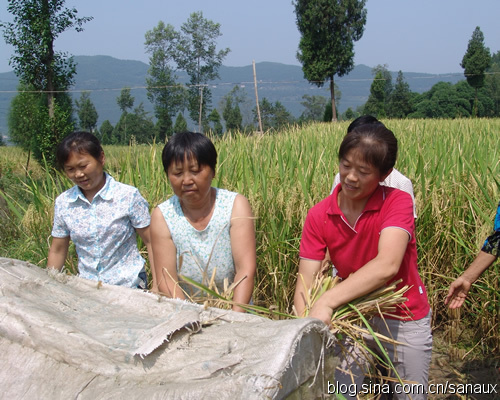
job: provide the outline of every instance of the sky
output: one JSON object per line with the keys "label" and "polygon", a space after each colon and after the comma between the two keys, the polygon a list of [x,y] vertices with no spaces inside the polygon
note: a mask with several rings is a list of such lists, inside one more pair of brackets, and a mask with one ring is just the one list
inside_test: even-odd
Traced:
{"label": "sky", "polygon": [[[300,65],[296,58],[296,54],[300,37],[297,27],[292,0],[66,0],[65,7],[76,7],[79,17],[92,16],[93,20],[85,24],[83,32],[66,31],[55,40],[55,49],[74,55],[106,55],[125,60],[136,60],[148,63],[149,56],[144,51],[144,35],[161,21],[179,30],[191,13],[201,11],[204,18],[219,23],[222,35],[218,40],[218,49],[229,48],[230,52],[224,62],[224,66],[244,66],[266,61],[295,65]],[[363,36],[355,45],[355,64],[364,64],[370,67],[386,64],[390,71],[416,72],[436,74],[463,73],[460,63],[475,28],[479,26],[485,37],[485,44],[492,53],[500,50],[500,25],[497,20],[500,13],[500,0],[386,0],[366,0],[367,20]],[[12,70],[8,62],[14,50],[0,37],[0,73]],[[12,15],[7,12],[8,0],[0,0],[0,22],[12,21]]]}

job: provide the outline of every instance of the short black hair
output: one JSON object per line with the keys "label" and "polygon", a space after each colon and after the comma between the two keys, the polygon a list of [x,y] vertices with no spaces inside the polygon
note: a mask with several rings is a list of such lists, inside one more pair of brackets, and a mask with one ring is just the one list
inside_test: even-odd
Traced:
{"label": "short black hair", "polygon": [[99,140],[96,136],[88,132],[82,131],[75,131],[66,136],[59,144],[56,150],[56,160],[58,168],[62,170],[64,169],[64,165],[67,161],[71,152],[83,153],[87,153],[97,160],[99,160],[103,152],[103,149]]}
{"label": "short black hair", "polygon": [[397,140],[392,131],[387,128],[381,123],[369,123],[360,125],[346,135],[341,143],[338,156],[340,161],[344,159],[351,150],[356,149],[360,151],[365,162],[370,164],[377,168],[382,176],[388,173],[394,166],[396,161],[398,148]]}
{"label": "short black hair", "polygon": [[362,115],[351,122],[347,129],[347,133],[349,133],[358,127],[365,124],[379,124],[383,126],[383,123],[379,121],[376,117],[369,115]]}
{"label": "short black hair", "polygon": [[217,161],[217,152],[213,143],[208,137],[200,133],[194,132],[186,131],[184,132],[175,133],[168,141],[164,147],[162,154],[162,161],[165,173],[168,173],[168,169],[173,162],[183,162],[186,156],[189,159],[194,158],[200,166],[205,165],[209,166],[215,174],[215,172]]}

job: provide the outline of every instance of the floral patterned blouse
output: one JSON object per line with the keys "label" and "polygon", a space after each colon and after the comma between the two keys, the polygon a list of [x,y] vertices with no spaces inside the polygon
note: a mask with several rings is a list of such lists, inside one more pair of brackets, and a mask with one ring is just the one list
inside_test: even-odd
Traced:
{"label": "floral patterned blouse", "polygon": [[499,202],[495,219],[494,224],[494,229],[491,235],[487,237],[482,248],[482,251],[493,255],[498,257],[500,254],[500,202]]}
{"label": "floral patterned blouse", "polygon": [[[178,197],[174,195],[158,206],[164,217],[176,248],[177,256],[177,273],[207,286],[215,269],[215,282],[219,291],[222,292],[224,285],[224,279],[228,278],[228,285],[234,281],[235,269],[232,255],[230,237],[230,223],[234,201],[238,193],[216,188],[215,210],[206,228],[202,230],[195,229],[184,216]],[[196,288],[184,282],[180,285],[190,295],[198,292]]]}
{"label": "floral patterned blouse", "polygon": [[149,205],[146,200],[142,197],[137,188],[118,182],[106,173],[106,181],[104,187],[94,196],[92,203],[88,201],[78,186],[74,186],[57,197],[55,204],[54,221],[52,232],[52,237],[63,238],[69,236],[75,246],[78,257],[78,264],[79,274],[82,278],[99,281],[110,284],[132,287],[137,287],[140,283],[139,273],[143,270],[145,261],[140,254],[138,249],[135,228],[144,228],[150,225]]}

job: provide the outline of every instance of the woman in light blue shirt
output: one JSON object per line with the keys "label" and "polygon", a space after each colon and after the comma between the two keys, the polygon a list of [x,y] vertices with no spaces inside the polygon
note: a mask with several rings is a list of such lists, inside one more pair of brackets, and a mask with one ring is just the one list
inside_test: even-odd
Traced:
{"label": "woman in light blue shirt", "polygon": [[149,231],[150,219],[148,204],[135,187],[115,181],[111,176],[104,172],[105,156],[99,141],[95,136],[87,132],[74,132],[66,137],[58,146],[56,156],[58,164],[75,186],[58,196],[56,200],[52,233],[52,241],[49,251],[47,267],[61,270],[66,260],[70,239],[74,243],[78,257],[78,268],[80,277],[105,283],[130,287],[147,288],[147,280],[144,267],[145,261],[140,254],[137,246],[136,231],[140,236],[148,250],[152,266]]}
{"label": "woman in light blue shirt", "polygon": [[[175,195],[154,209],[151,218],[151,232],[152,246],[155,263],[155,270],[153,287],[169,297],[183,299],[195,293],[196,289],[180,279],[179,275],[185,276],[208,287],[213,275],[218,291],[223,292],[225,280],[229,284],[238,283],[233,292],[233,302],[240,304],[248,304],[252,296],[256,266],[255,234],[253,216],[249,202],[245,197],[239,194],[211,186],[215,173],[217,153],[213,144],[207,137],[199,133],[183,132],[174,135],[165,145],[162,155],[163,166]],[[236,303],[232,310],[243,311]]]}

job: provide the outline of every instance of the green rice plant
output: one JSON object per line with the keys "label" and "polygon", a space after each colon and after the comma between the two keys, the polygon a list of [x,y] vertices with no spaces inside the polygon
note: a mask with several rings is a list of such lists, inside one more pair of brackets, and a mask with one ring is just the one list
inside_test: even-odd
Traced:
{"label": "green rice plant", "polygon": [[[500,149],[499,143],[500,119],[459,119],[455,120],[382,120],[398,137],[399,149],[396,168],[413,181],[417,209],[416,230],[420,272],[426,286],[433,310],[434,327],[450,329],[450,316],[443,300],[450,284],[472,261],[492,228],[495,210],[500,198]],[[255,305],[267,308],[271,307],[285,314],[291,314],[297,271],[299,246],[303,222],[310,207],[327,196],[338,168],[337,151],[349,123],[319,123],[293,128],[275,135],[252,135],[234,134],[213,138],[218,154],[218,164],[213,184],[242,194],[248,198],[256,218],[257,259],[258,265],[254,295]],[[12,204],[3,206],[9,212],[9,225],[15,231],[2,241],[2,255],[26,260],[42,266],[48,247],[53,203],[57,194],[65,188],[67,183],[51,171],[47,175],[42,167],[31,161],[28,178],[25,171],[27,155],[18,148],[0,147],[0,188]],[[152,208],[172,195],[161,161],[162,145],[105,146],[106,170],[119,181],[137,186]],[[498,307],[498,261],[476,283],[461,310],[460,331],[456,340],[482,351],[494,352],[500,350]],[[42,212],[33,205],[30,213],[39,215],[28,228],[19,223],[34,202],[48,208]]]}

